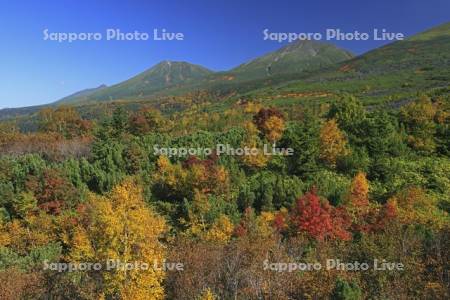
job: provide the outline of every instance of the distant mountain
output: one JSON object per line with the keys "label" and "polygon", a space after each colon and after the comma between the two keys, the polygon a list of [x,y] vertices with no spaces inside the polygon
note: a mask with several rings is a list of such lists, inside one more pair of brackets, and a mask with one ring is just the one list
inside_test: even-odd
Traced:
{"label": "distant mountain", "polygon": [[355,56],[348,51],[337,47],[331,44],[305,40],[292,43],[276,51],[272,52],[241,65],[231,70],[230,73],[234,73],[239,77],[249,79],[260,78],[291,73],[300,73],[304,71],[311,71],[319,69],[353,58]]}
{"label": "distant mountain", "polygon": [[216,73],[201,66],[185,62],[165,61],[161,62],[150,69],[130,79],[110,87],[95,91],[83,92],[82,96],[70,96],[57,102],[69,102],[76,103],[125,99],[137,99],[154,95],[169,95],[199,89],[213,89],[218,88],[222,85],[231,86],[235,84],[240,84],[244,81],[266,78],[283,74],[298,73],[305,71],[312,71],[354,57],[350,52],[338,48],[330,44],[308,41],[301,41],[286,46],[276,51],[239,66],[229,71]]}
{"label": "distant mountain", "polygon": [[78,102],[83,101],[89,99],[87,98],[96,92],[97,92],[106,88],[107,88],[107,85],[103,84],[95,88],[86,89],[75,93],[65,97],[55,102],[55,104],[60,104]]}
{"label": "distant mountain", "polygon": [[450,22],[412,36],[404,40],[394,42],[385,46],[370,51],[344,64],[343,67],[336,66],[336,69],[361,76],[365,75],[385,74],[393,72],[399,72],[403,70],[412,70],[418,74],[427,70],[448,68],[450,63]]}
{"label": "distant mountain", "polygon": [[[225,72],[213,72],[203,67],[185,62],[164,61],[144,72],[128,80],[109,87],[102,86],[82,91],[64,98],[54,104],[67,103],[79,105],[111,100],[150,101],[156,96],[182,95],[188,92],[199,90],[206,90],[225,95],[232,93],[236,96],[264,97],[265,93],[278,94],[307,94],[311,92],[334,95],[341,93],[352,93],[368,103],[399,102],[413,98],[419,92],[435,89],[447,89],[450,76],[450,23],[446,23],[410,37],[402,41],[397,41],[353,58],[351,53],[329,44],[307,41],[293,43]],[[0,110],[0,119],[30,114],[44,106]]]}
{"label": "distant mountain", "polygon": [[213,73],[212,71],[201,66],[185,62],[169,61],[163,61],[132,78],[120,83],[107,88],[105,88],[90,94],[86,100],[97,101],[102,101],[122,99],[137,98],[144,96],[147,96],[155,92],[163,90],[166,88],[180,85],[190,83],[209,75]]}
{"label": "distant mountain", "polygon": [[[412,36],[404,40],[396,41],[353,58],[316,71],[302,74],[295,80],[285,81],[277,85],[272,83],[270,93],[281,94],[303,95],[311,93],[334,95],[345,93],[350,93],[356,96],[366,103],[372,105],[385,104],[394,107],[407,103],[413,99],[417,98],[417,94],[430,93],[448,93],[450,77],[450,22]],[[250,91],[252,97],[266,97],[266,91],[262,85],[260,88]]]}
{"label": "distant mountain", "polygon": [[48,106],[49,105],[40,105],[38,106],[34,106],[15,108],[4,108],[0,109],[0,121],[7,119],[11,119],[24,116],[31,115],[44,108]]}

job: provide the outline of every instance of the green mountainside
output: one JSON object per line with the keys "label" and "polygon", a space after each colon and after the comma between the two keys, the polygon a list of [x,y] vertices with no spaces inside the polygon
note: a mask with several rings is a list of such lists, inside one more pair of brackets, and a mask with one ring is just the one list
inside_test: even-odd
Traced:
{"label": "green mountainside", "polygon": [[69,103],[71,103],[77,101],[81,102],[82,101],[86,100],[94,93],[104,89],[108,87],[107,86],[103,84],[96,88],[94,88],[86,89],[75,93],[65,97],[57,101],[58,104]]}
{"label": "green mountainside", "polygon": [[130,99],[137,99],[154,95],[166,95],[177,94],[202,89],[214,90],[238,85],[248,81],[276,77],[283,74],[295,74],[319,69],[354,57],[348,51],[340,49],[330,44],[308,41],[301,41],[289,45],[225,72],[219,72],[215,73],[203,67],[185,62],[179,62],[163,61],[150,69],[130,79],[115,85],[90,94],[86,97],[72,97],[72,101],[77,103],[84,102]]}
{"label": "green mountainside", "polygon": [[387,104],[395,107],[403,104],[416,97],[418,93],[448,93],[450,74],[450,22],[418,34],[402,41],[398,41],[368,52],[360,56],[308,74],[301,74],[296,79],[246,92],[246,97],[258,98],[271,100],[273,95],[292,95],[279,98],[286,104],[298,104],[298,100],[319,100],[313,95],[320,95],[328,100],[344,93],[349,93],[358,97],[367,105]]}
{"label": "green mountainside", "polygon": [[315,70],[341,62],[353,58],[353,54],[345,50],[338,48],[331,44],[323,43],[312,41],[299,41],[288,45],[280,49],[241,65],[231,70],[230,73],[233,73],[242,78],[250,79],[251,78],[259,78],[277,75],[281,74],[296,73]]}
{"label": "green mountainside", "polygon": [[140,97],[144,95],[148,95],[171,86],[177,86],[181,84],[191,82],[202,78],[213,73],[213,72],[201,66],[192,64],[185,62],[163,61],[132,78],[110,87],[95,91],[88,96],[83,98],[77,97],[72,98],[73,103],[77,102],[117,100],[117,99],[126,98]]}

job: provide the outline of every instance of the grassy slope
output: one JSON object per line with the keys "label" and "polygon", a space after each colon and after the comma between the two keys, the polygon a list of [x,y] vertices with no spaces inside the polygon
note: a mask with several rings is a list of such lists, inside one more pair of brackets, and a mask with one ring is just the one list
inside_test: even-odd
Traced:
{"label": "grassy slope", "polygon": [[[450,23],[447,23],[406,40],[393,43],[327,69],[274,87],[264,88],[247,93],[248,97],[260,99],[271,99],[271,95],[301,95],[297,97],[290,97],[292,103],[311,98],[311,94],[327,95],[332,98],[343,93],[351,93],[356,95],[368,105],[375,105],[389,103],[394,104],[404,102],[420,93],[439,90],[443,93],[448,93],[450,74]],[[288,97],[282,97],[285,102]]]}

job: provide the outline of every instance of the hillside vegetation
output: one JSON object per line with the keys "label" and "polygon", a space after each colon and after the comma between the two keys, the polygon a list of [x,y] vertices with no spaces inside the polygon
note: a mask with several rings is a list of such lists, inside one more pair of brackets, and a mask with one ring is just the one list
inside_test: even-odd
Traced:
{"label": "hillside vegetation", "polygon": [[[240,70],[263,71],[271,56],[234,70],[236,77],[226,83],[203,83],[216,75],[200,67],[182,64],[173,75],[169,61],[119,86],[100,89],[95,95],[116,89],[119,98],[114,101],[91,101],[73,106],[63,105],[42,108],[28,116],[5,120],[0,123],[0,278],[0,299],[449,299],[450,226],[450,102],[448,65],[449,29],[447,24],[405,41],[399,42],[324,68],[253,79],[237,83]],[[122,93],[143,88],[142,82],[155,78],[177,86],[177,93],[121,98]],[[109,259],[126,263],[149,263],[148,269],[104,268]],[[248,148],[252,151],[249,156],[218,152],[218,145],[226,145],[230,149]],[[180,86],[188,80],[204,88],[191,90]],[[344,267],[326,267],[329,259],[344,262]],[[98,264],[98,269],[75,269],[81,264]],[[369,265],[367,270],[350,269],[355,263]],[[181,149],[196,149],[194,154],[180,155]],[[68,264],[76,270],[59,269]]]}

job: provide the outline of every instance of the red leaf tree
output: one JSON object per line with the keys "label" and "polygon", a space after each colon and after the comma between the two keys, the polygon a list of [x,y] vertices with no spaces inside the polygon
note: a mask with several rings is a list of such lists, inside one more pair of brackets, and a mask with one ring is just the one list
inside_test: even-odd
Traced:
{"label": "red leaf tree", "polygon": [[341,208],[336,208],[330,205],[327,200],[321,201],[315,188],[313,189],[297,200],[296,206],[291,214],[291,221],[295,229],[300,232],[306,232],[312,237],[318,240],[331,239],[338,239],[347,240],[351,239],[351,235],[347,230],[350,224],[348,216],[345,210]]}

